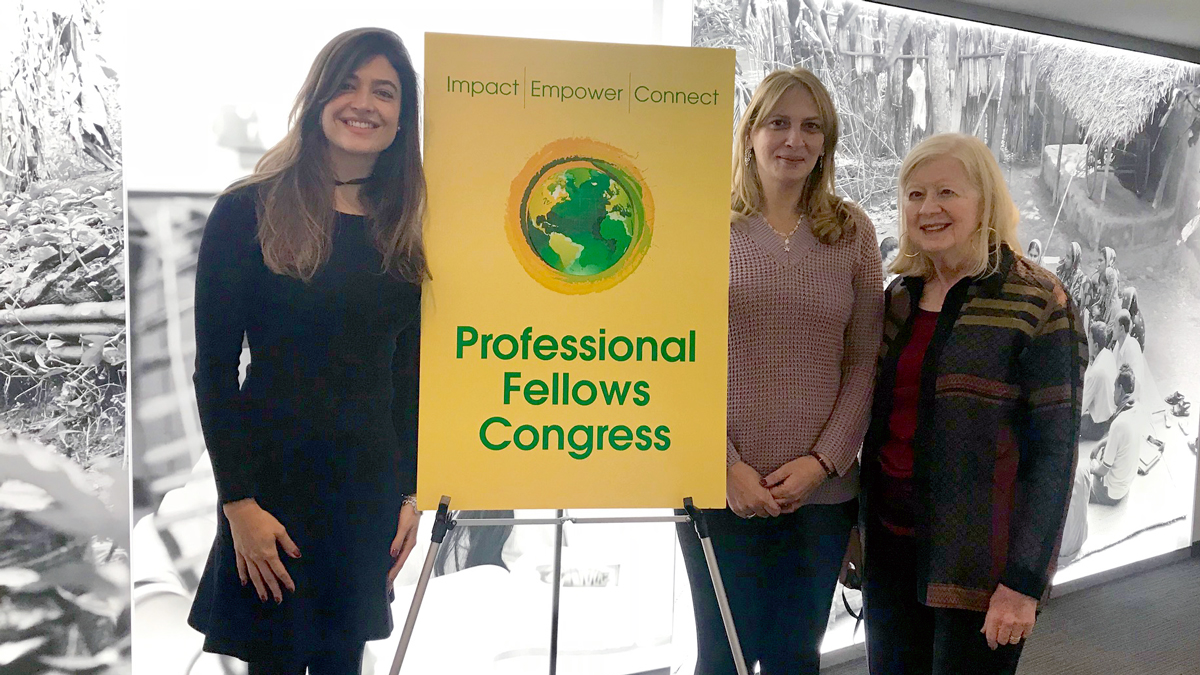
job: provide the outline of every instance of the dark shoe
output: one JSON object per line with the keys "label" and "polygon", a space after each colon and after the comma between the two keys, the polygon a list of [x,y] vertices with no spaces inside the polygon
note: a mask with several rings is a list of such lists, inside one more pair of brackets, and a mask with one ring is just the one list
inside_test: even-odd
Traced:
{"label": "dark shoe", "polygon": [[1174,404],[1172,411],[1175,416],[1180,417],[1185,417],[1189,416],[1190,402],[1185,401],[1181,401]]}
{"label": "dark shoe", "polygon": [[1180,402],[1184,400],[1184,396],[1180,391],[1176,391],[1164,399],[1166,403],[1173,405]]}

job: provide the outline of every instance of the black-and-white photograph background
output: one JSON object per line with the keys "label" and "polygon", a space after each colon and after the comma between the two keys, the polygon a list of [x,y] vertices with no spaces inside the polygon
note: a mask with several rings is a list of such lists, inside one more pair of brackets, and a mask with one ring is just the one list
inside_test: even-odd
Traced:
{"label": "black-and-white photograph background", "polygon": [[[873,219],[880,242],[897,235],[896,176],[907,150],[931,134],[957,131],[982,138],[997,156],[1021,214],[1020,239],[1042,265],[1060,275],[1090,317],[1108,321],[1124,306],[1142,328],[1139,341],[1145,362],[1137,376],[1150,432],[1140,452],[1139,471],[1127,496],[1117,506],[1088,504],[1086,497],[1073,503],[1056,584],[1083,577],[1190,545],[1198,423],[1189,405],[1200,399],[1200,364],[1195,357],[1200,319],[1200,163],[1200,66],[1124,51],[851,0],[695,0],[692,45],[737,49],[736,115],[740,116],[758,82],[772,70],[802,65],[817,74],[835,98],[842,134],[837,153],[837,190],[862,205]],[[847,643],[851,622],[836,616],[828,642]],[[1084,441],[1079,449],[1084,472],[1097,441]]]}
{"label": "black-and-white photograph background", "polygon": [[[841,0],[612,0],[601,15],[571,4],[546,13],[535,1],[366,2],[350,14],[318,23],[279,0],[216,0],[203,6],[129,0],[129,33],[139,36],[135,53],[171,56],[134,59],[123,73],[128,138],[134,395],[131,425],[134,449],[134,601],[137,607],[137,657],[148,673],[243,673],[241,664],[200,653],[200,636],[183,623],[216,526],[216,496],[190,389],[194,344],[191,307],[197,246],[216,193],[251,170],[257,158],[283,135],[293,98],[316,51],[339,30],[378,24],[400,33],[421,73],[424,31],[657,44],[688,44],[737,49],[738,115],[761,77],[774,68],[801,65],[814,69],[834,94],[843,124],[838,189],[868,208],[881,241],[896,234],[895,176],[906,150],[931,133],[954,130],[981,135],[998,155],[1022,215],[1021,238],[1042,245],[1042,264],[1054,271],[1076,242],[1083,257],[1077,270],[1100,290],[1102,250],[1111,247],[1119,286],[1086,301],[1096,316],[1131,286],[1145,330],[1145,361],[1162,400],[1178,391],[1187,403],[1200,398],[1200,365],[1188,357],[1200,319],[1200,234],[1192,235],[1200,209],[1200,94],[1195,66],[1018,32]],[[696,655],[690,601],[671,526],[568,527],[558,665],[626,673],[689,672]],[[521,526],[493,534],[485,564],[451,564],[432,581],[405,672],[543,673],[548,653],[552,528]],[[1058,582],[1076,579],[1187,545],[1196,460],[1197,416],[1163,401],[1151,425],[1163,448],[1147,443],[1147,469],[1119,506],[1086,505],[1073,516],[1078,549],[1063,559]],[[838,593],[831,610],[826,652],[863,640]],[[369,647],[364,672],[386,673],[396,635]],[[409,564],[398,581],[394,618],[402,622],[417,571]],[[426,517],[414,559],[421,559],[431,524]],[[855,612],[860,601],[851,591],[846,598]]]}
{"label": "black-and-white photograph background", "polygon": [[[127,0],[130,35],[138,35],[137,54],[170,54],[172,59],[131,58],[123,82],[127,134],[133,391],[130,426],[134,450],[133,598],[135,609],[134,671],[139,675],[241,675],[246,664],[201,651],[202,636],[184,622],[217,526],[217,497],[192,390],[195,343],[193,307],[196,254],[216,194],[252,170],[257,159],[283,136],[290,107],[315,54],[338,32],[360,26],[382,26],[401,35],[420,79],[424,69],[425,31],[618,43],[688,45],[691,33],[692,0],[610,0],[599,13],[591,5],[556,5],[551,12],[541,0],[368,1],[318,21],[283,0],[217,0],[203,4]],[[557,672],[623,675],[692,672],[696,657],[695,634],[687,580],[672,523],[565,525],[559,616]],[[435,569],[401,673],[457,675],[549,673],[554,527],[520,525],[511,527],[456,528]],[[367,643],[363,674],[388,674],[430,537],[432,512],[423,516],[417,546],[397,579],[392,615],[397,627],[389,639]],[[553,517],[554,510],[492,513],[495,517]],[[668,515],[664,511],[604,511],[603,515]],[[493,133],[484,121],[470,133]],[[572,509],[567,516],[601,515]],[[213,35],[220,35],[221,49],[213,49]]]}
{"label": "black-and-white photograph background", "polygon": [[129,460],[125,444],[126,314],[121,115],[118,72],[107,28],[117,22],[105,0],[17,1],[0,2],[0,672],[25,675],[73,672],[130,673]]}

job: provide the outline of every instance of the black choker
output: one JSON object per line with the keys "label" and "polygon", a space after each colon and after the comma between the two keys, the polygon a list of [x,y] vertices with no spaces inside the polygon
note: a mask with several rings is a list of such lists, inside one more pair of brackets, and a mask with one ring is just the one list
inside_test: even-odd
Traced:
{"label": "black choker", "polygon": [[373,177],[369,175],[368,176],[344,181],[334,180],[335,187],[349,185],[361,185],[366,183]]}

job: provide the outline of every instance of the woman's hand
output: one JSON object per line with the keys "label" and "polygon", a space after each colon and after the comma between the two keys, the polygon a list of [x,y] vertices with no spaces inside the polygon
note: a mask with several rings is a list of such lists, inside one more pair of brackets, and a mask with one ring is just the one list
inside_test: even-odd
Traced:
{"label": "woman's hand", "polygon": [[269,593],[280,604],[283,599],[282,587],[295,592],[294,583],[281,561],[278,550],[281,546],[292,558],[300,558],[300,551],[283,526],[275,517],[260,507],[253,498],[223,504],[223,510],[229,522],[235,550],[238,574],[242,584],[252,582],[261,600],[265,602]]}
{"label": "woman's hand", "polygon": [[805,455],[789,462],[765,477],[764,481],[772,496],[779,505],[783,513],[792,513],[802,506],[814,489],[826,479],[827,475],[819,461],[811,455]]}
{"label": "woman's hand", "polygon": [[989,647],[994,650],[1000,645],[1017,644],[1031,634],[1036,618],[1037,600],[1008,588],[1000,583],[991,597],[983,628],[980,631],[985,634]]}
{"label": "woman's hand", "polygon": [[727,468],[727,498],[730,508],[736,515],[746,518],[757,516],[763,517],[780,515],[781,511],[779,506],[757,471],[745,463],[740,461]]}
{"label": "woman's hand", "polygon": [[396,560],[388,573],[387,582],[390,591],[394,581],[415,545],[420,515],[411,503],[405,503],[401,508],[396,535],[391,544],[390,554]]}

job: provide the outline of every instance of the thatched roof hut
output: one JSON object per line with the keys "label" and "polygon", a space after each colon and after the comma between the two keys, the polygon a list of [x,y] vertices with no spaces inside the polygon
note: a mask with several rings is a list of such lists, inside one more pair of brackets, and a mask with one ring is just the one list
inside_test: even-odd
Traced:
{"label": "thatched roof hut", "polygon": [[1091,140],[1105,145],[1128,142],[1142,130],[1163,98],[1170,95],[1182,82],[1200,77],[1200,68],[1188,64],[1159,57],[1091,45],[1073,44],[1051,39],[1040,40],[1037,48],[1039,72],[1047,80],[1050,91],[1067,109],[1070,115],[1086,128]]}

